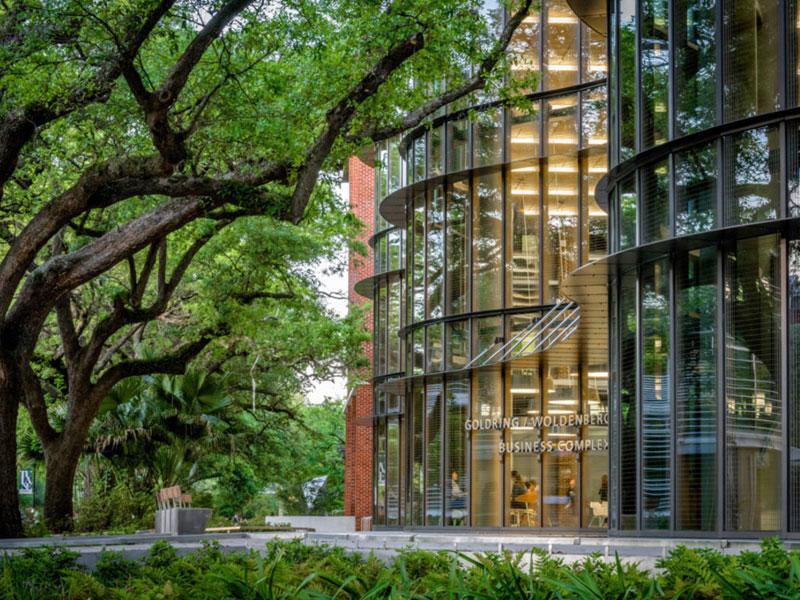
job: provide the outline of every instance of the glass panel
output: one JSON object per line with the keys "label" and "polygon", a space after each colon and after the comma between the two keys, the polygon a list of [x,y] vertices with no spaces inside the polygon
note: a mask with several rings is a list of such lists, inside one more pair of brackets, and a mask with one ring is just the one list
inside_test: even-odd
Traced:
{"label": "glass panel", "polygon": [[469,380],[465,378],[458,378],[447,382],[447,444],[446,495],[445,499],[446,519],[446,526],[469,526],[468,509],[469,480],[467,474],[467,444],[466,433],[464,425],[468,417],[469,399]]}
{"label": "glass panel", "polygon": [[401,282],[400,278],[393,278],[389,285],[388,322],[388,356],[387,373],[393,373],[401,370],[400,360],[401,354],[401,339],[398,334],[400,329],[401,293],[402,293]]}
{"label": "glass panel", "polygon": [[607,135],[608,112],[607,111],[607,99],[605,87],[582,93],[582,110],[581,119],[582,147],[586,147],[590,148],[601,147],[605,153],[608,140]]}
{"label": "glass panel", "polygon": [[412,315],[413,321],[422,321],[425,317],[425,194],[418,194],[414,200],[413,223],[413,255],[412,286],[413,290]]}
{"label": "glass panel", "polygon": [[510,307],[539,304],[539,239],[539,171],[538,160],[515,165],[507,174],[507,248],[506,305]]}
{"label": "glass panel", "polygon": [[546,225],[544,233],[544,244],[543,269],[546,294],[545,302],[554,302],[558,296],[560,284],[564,277],[578,267],[578,164],[576,158],[566,157],[551,157],[548,162],[545,179],[544,221]]}
{"label": "glass panel", "polygon": [[425,490],[423,464],[425,405],[425,397],[423,385],[415,383],[411,393],[412,413],[411,468],[411,497],[410,524],[416,526],[424,525],[424,506]]}
{"label": "glass panel", "polygon": [[571,10],[565,0],[549,0],[543,4],[546,18],[545,35],[545,78],[544,85],[546,89],[554,89],[568,87],[578,83],[578,35],[580,24],[579,20]]}
{"label": "glass panel", "polygon": [[666,142],[668,138],[668,88],[669,78],[668,73],[669,63],[668,27],[667,25],[669,6],[665,0],[642,0],[640,12],[641,17],[641,77],[642,99],[641,109],[642,147],[646,148]]}
{"label": "glass panel", "polygon": [[643,242],[650,242],[665,239],[670,236],[669,227],[669,213],[668,168],[666,159],[655,164],[645,166],[641,171],[641,189],[642,230]]}
{"label": "glass panel", "polygon": [[442,370],[442,356],[443,352],[442,339],[442,323],[436,323],[427,327],[426,372],[436,372]]}
{"label": "glass panel", "polygon": [[797,122],[787,124],[787,145],[788,163],[787,168],[788,190],[788,215],[794,217],[800,216],[800,129]]}
{"label": "glass panel", "polygon": [[379,145],[377,149],[377,154],[375,164],[375,184],[376,196],[378,201],[382,200],[387,195],[387,185],[388,163],[389,157],[387,144],[384,142]]}
{"label": "glass panel", "polygon": [[539,155],[540,138],[539,133],[539,103],[537,102],[529,109],[512,108],[510,112],[511,126],[511,133],[509,137],[509,157],[511,162],[530,159]]}
{"label": "glass panel", "polygon": [[431,319],[443,316],[444,246],[444,197],[442,185],[436,185],[429,193],[429,201],[427,231],[427,303],[426,318]]}
{"label": "glass panel", "polygon": [[375,320],[376,318],[374,349],[376,359],[375,362],[377,375],[386,373],[387,363],[386,358],[387,350],[386,346],[387,334],[387,291],[386,283],[382,282],[378,287],[377,304],[375,308]]}
{"label": "glass panel", "polygon": [[467,195],[470,187],[466,181],[460,181],[448,186],[447,206],[446,211],[447,227],[446,232],[447,274],[446,288],[447,292],[447,314],[459,314],[467,311],[467,258],[468,254],[466,221],[467,217]]}
{"label": "glass panel", "polygon": [[426,416],[425,439],[426,465],[426,512],[425,525],[430,526],[442,526],[442,492],[440,480],[441,475],[442,437],[442,383],[427,383],[426,390]]}
{"label": "glass panel", "polygon": [[677,443],[676,450],[676,478],[677,496],[676,527],[680,530],[714,530],[716,526],[717,504],[716,474],[717,356],[715,339],[717,328],[716,316],[717,306],[716,247],[690,251],[677,265],[676,416]]}
{"label": "glass panel", "polygon": [[674,41],[676,54],[675,87],[681,92],[675,95],[676,107],[676,135],[681,136],[713,126],[716,121],[716,45],[715,41],[716,23],[716,0],[674,0],[673,17]]}
{"label": "glass panel", "polygon": [[425,152],[425,136],[424,134],[414,141],[414,179],[415,182],[423,180],[426,176],[425,167],[426,167],[425,162],[426,157]]}
{"label": "glass panel", "polygon": [[400,479],[400,461],[401,457],[400,450],[400,430],[398,418],[388,418],[387,427],[387,482],[386,487],[387,521],[387,525],[392,526],[398,526],[400,523],[400,500],[401,496]]}
{"label": "glass panel", "polygon": [[473,358],[478,356],[485,352],[484,357],[488,357],[493,350],[489,350],[489,348],[498,349],[500,345],[496,342],[502,335],[502,324],[501,317],[489,317],[473,320],[472,354]]}
{"label": "glass panel", "polygon": [[677,154],[675,158],[676,236],[711,230],[716,223],[716,200],[718,171],[716,164],[716,142]]}
{"label": "glass panel", "polygon": [[589,365],[587,373],[584,403],[584,415],[588,415],[593,421],[600,424],[589,425],[582,428],[582,439],[591,445],[582,452],[582,473],[583,527],[603,528],[608,526],[609,500],[608,415],[608,391],[609,375],[607,362]]}
{"label": "glass panel", "polygon": [[780,162],[779,133],[776,126],[745,131],[727,139],[728,169],[726,175],[726,224],[741,224],[776,218],[778,201],[780,194]]}
{"label": "glass panel", "polygon": [[723,0],[723,80],[724,119],[730,121],[779,109],[778,60],[783,46],[780,39],[780,2],[762,2],[755,0]]}
{"label": "glass panel", "polygon": [[[579,523],[578,470],[577,456],[572,446],[578,437],[578,427],[558,424],[544,429],[544,441],[552,443],[552,450],[543,454],[543,527],[577,528]],[[576,415],[580,407],[580,383],[578,365],[558,362],[547,366],[543,383],[545,414],[557,418],[563,416]]]}
{"label": "glass panel", "polygon": [[516,86],[515,93],[526,94],[536,91],[540,87],[539,66],[540,22],[539,8],[532,7],[528,15],[523,20],[513,35],[508,47],[508,53],[511,58],[511,78]]}
{"label": "glass panel", "polygon": [[606,148],[593,149],[582,157],[582,175],[583,179],[581,208],[583,212],[582,251],[582,263],[586,263],[604,257],[608,252],[608,220],[607,213],[596,203],[595,190],[596,186],[607,170],[607,157]]}
{"label": "glass panel", "polygon": [[582,81],[586,82],[599,79],[606,77],[607,70],[607,62],[606,41],[605,37],[588,26],[584,24],[582,26],[582,37],[583,47],[582,51],[583,61],[583,66]]}
{"label": "glass panel", "polygon": [[468,130],[468,125],[466,121],[452,121],[448,123],[448,160],[449,172],[461,171],[468,168],[469,149]]}
{"label": "glass panel", "polygon": [[642,405],[642,529],[666,529],[670,528],[671,500],[670,472],[671,468],[671,414],[669,364],[670,337],[669,333],[670,317],[669,265],[665,259],[642,266],[642,318],[643,340]]}
{"label": "glass panel", "polygon": [[375,501],[374,520],[377,525],[386,525],[386,458],[387,450],[386,423],[385,419],[380,419],[377,426],[375,468],[375,491],[374,495]]}
{"label": "glass panel", "polygon": [[634,176],[630,176],[622,181],[619,188],[619,249],[622,250],[636,246],[636,222],[637,202],[635,182]]}
{"label": "glass panel", "polygon": [[473,165],[477,167],[500,163],[503,159],[503,111],[499,109],[488,109],[477,113],[473,124],[474,140],[474,156]]}
{"label": "glass panel", "polygon": [[397,270],[402,268],[402,230],[396,229],[388,233],[388,261],[387,270]]}
{"label": "glass panel", "polygon": [[637,343],[636,339],[638,331],[636,313],[636,282],[635,273],[626,273],[622,278],[619,290],[619,320],[620,416],[621,433],[620,446],[620,484],[619,488],[620,500],[620,529],[636,529],[638,480],[637,473],[637,433],[638,427],[636,355]]}
{"label": "glass panel", "polygon": [[779,255],[776,235],[737,241],[736,249],[726,257],[725,313],[726,317],[725,380],[726,410],[726,529],[742,531],[778,530],[781,524],[781,401],[779,389],[779,340],[780,324]]}
{"label": "glass panel", "polygon": [[789,489],[790,493],[789,504],[789,530],[794,531],[800,530],[800,241],[794,240],[789,242],[788,281],[788,308],[789,312],[788,323],[789,346],[788,366],[790,391],[789,402],[789,416],[790,420],[789,441]]}
{"label": "glass panel", "polygon": [[424,346],[425,329],[422,327],[418,327],[413,333],[413,341],[412,352],[413,356],[412,360],[413,370],[412,374],[417,375],[424,373],[424,359],[425,355]]}
{"label": "glass panel", "polygon": [[430,135],[430,150],[429,177],[440,175],[444,173],[444,145],[443,147],[444,125],[431,130]]}
{"label": "glass panel", "polygon": [[401,168],[402,168],[399,150],[399,141],[396,137],[389,141],[389,158],[390,162],[389,173],[389,193],[396,191],[401,187]]}
{"label": "glass panel", "polygon": [[[501,523],[501,494],[502,490],[501,467],[501,456],[499,452],[500,430],[495,428],[477,429],[471,433],[471,450],[472,454],[471,467],[472,478],[471,497],[472,527],[499,527]],[[481,370],[473,372],[472,409],[471,417],[482,421],[502,418],[502,373],[498,370]]]}
{"label": "glass panel", "polygon": [[620,140],[619,158],[620,162],[632,157],[636,147],[636,94],[635,85],[636,77],[632,76],[636,71],[636,0],[619,0],[619,16],[620,26],[618,46],[619,50],[619,84],[620,106],[619,116]]}
{"label": "glass panel", "polygon": [[460,369],[467,365],[469,354],[469,336],[468,321],[459,321],[446,324],[447,340],[447,370]]}
{"label": "glass panel", "polygon": [[579,145],[577,116],[578,100],[578,94],[573,94],[550,99],[545,101],[547,136],[547,154],[551,156],[570,154],[576,151]]}
{"label": "glass panel", "polygon": [[500,308],[502,304],[502,236],[503,211],[502,200],[502,177],[498,171],[474,177],[473,198],[473,311],[488,310]]}
{"label": "glass panel", "polygon": [[509,373],[509,404],[507,410],[511,416],[519,419],[517,426],[512,426],[506,434],[506,442],[521,451],[507,454],[506,467],[508,474],[506,478],[506,527],[540,527],[540,506],[541,494],[540,487],[541,473],[540,452],[538,448],[541,429],[529,425],[527,419],[541,414],[541,394],[538,368],[510,368]]}

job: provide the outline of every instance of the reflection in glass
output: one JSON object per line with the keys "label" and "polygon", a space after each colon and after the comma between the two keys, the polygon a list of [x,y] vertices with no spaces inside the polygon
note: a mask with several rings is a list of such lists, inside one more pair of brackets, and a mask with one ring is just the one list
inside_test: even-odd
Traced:
{"label": "reflection in glass", "polygon": [[539,304],[539,171],[538,160],[514,165],[507,173],[507,249],[506,304],[510,307]]}
{"label": "reflection in glass", "polygon": [[669,351],[671,341],[669,332],[670,318],[669,266],[667,260],[663,259],[644,265],[641,270],[642,288],[641,311],[643,356],[642,379],[642,529],[669,529],[671,512],[670,457],[671,452]]}
{"label": "reflection in glass", "polygon": [[507,50],[510,57],[511,71],[511,78],[517,87],[516,91],[520,94],[527,94],[536,91],[539,87],[539,54],[540,32],[540,16],[538,8],[531,8],[529,15],[524,18],[512,37]]}
{"label": "reflection in glass", "polygon": [[374,346],[375,366],[377,375],[386,373],[387,363],[386,359],[387,333],[387,301],[388,291],[384,281],[378,287],[376,298],[376,304],[374,308],[375,318],[375,335]]}
{"label": "reflection in glass", "polygon": [[467,474],[467,442],[464,424],[467,419],[470,398],[469,393],[469,379],[461,377],[452,380],[448,380],[446,389],[447,397],[447,418],[446,422],[447,434],[445,482],[445,496],[446,526],[469,526],[468,514],[469,480]]}
{"label": "reflection in glass", "polygon": [[411,450],[411,474],[410,493],[411,504],[409,512],[411,526],[424,526],[424,509],[425,487],[423,467],[425,404],[424,386],[420,383],[415,383],[412,388],[410,400],[411,404],[412,429]]}
{"label": "reflection in glass", "polygon": [[677,264],[676,385],[676,483],[677,489],[676,528],[680,530],[715,530],[717,509],[716,469],[717,369],[716,335],[717,327],[716,316],[717,306],[716,247],[709,247],[688,252]]}
{"label": "reflection in glass", "polygon": [[[581,492],[583,511],[583,527],[604,528],[608,526],[609,507],[608,442],[608,426],[591,425],[582,427],[582,438],[596,443],[602,450],[593,449],[582,452],[581,468],[582,472]],[[607,363],[589,364],[586,376],[586,392],[584,400],[584,415],[608,415],[608,389],[609,375]]]}
{"label": "reflection in glass", "polygon": [[640,14],[641,26],[640,71],[642,100],[641,101],[641,132],[643,149],[666,142],[668,138],[668,102],[669,64],[668,21],[669,5],[666,0],[641,0]]}
{"label": "reflection in glass", "polygon": [[673,0],[673,25],[676,56],[675,75],[675,88],[681,92],[675,95],[676,107],[676,134],[680,136],[711,127],[716,122],[716,45],[715,41],[716,23],[716,0]]}
{"label": "reflection in glass", "polygon": [[444,247],[444,197],[442,185],[438,185],[428,192],[429,200],[426,243],[427,255],[427,303],[426,318],[431,319],[443,316]]}
{"label": "reflection in glass", "polygon": [[440,126],[430,130],[430,155],[428,168],[429,172],[429,177],[433,177],[444,173],[444,126]]}
{"label": "reflection in glass", "polygon": [[565,0],[550,0],[542,5],[545,18],[545,74],[544,89],[554,89],[568,87],[578,83],[578,43],[580,22]]}
{"label": "reflection in glass", "polygon": [[581,206],[583,223],[582,228],[582,264],[604,257],[608,252],[608,217],[606,212],[596,203],[595,188],[607,170],[607,154],[605,148],[597,148],[583,154],[581,158],[583,183],[581,188],[582,198]]}
{"label": "reflection in glass", "polygon": [[463,120],[459,121],[450,121],[447,126],[448,130],[447,134],[448,146],[448,160],[449,172],[461,171],[468,168],[469,150],[468,129],[468,125],[466,121]]}
{"label": "reflection in glass", "polygon": [[643,242],[651,242],[669,238],[669,187],[667,160],[665,159],[657,163],[645,166],[641,171],[641,189],[642,230]]}
{"label": "reflection in glass", "polygon": [[424,179],[426,175],[425,135],[424,134],[414,141],[414,156],[413,179],[414,182],[420,181]]}
{"label": "reflection in glass", "polygon": [[447,276],[446,286],[447,294],[447,314],[459,314],[467,311],[467,259],[468,253],[466,229],[468,183],[464,180],[448,185],[446,213],[447,229],[446,228]]}
{"label": "reflection in glass", "polygon": [[619,231],[619,239],[618,248],[622,250],[636,246],[636,228],[637,222],[636,218],[637,204],[635,177],[632,175],[622,181],[619,187],[618,207]]}
{"label": "reflection in glass", "polygon": [[788,274],[788,331],[789,337],[788,346],[789,350],[788,365],[790,393],[789,398],[789,501],[789,531],[800,531],[800,241],[792,239],[789,243]]}
{"label": "reflection in glass", "polygon": [[425,219],[425,197],[424,192],[414,197],[413,210],[413,240],[410,245],[413,249],[412,278],[412,321],[420,321],[425,319]]}
{"label": "reflection in glass", "polygon": [[711,230],[716,222],[717,164],[716,142],[675,154],[675,176],[676,236]]}
{"label": "reflection in glass", "polygon": [[[506,459],[506,527],[538,527],[540,523],[541,480],[539,452],[521,452],[508,455]],[[541,394],[538,368],[511,368],[508,372],[509,386],[507,411],[522,422],[526,419],[541,414]],[[532,443],[539,439],[539,430],[527,424],[509,428],[506,434],[506,441],[511,444],[520,443]]]}
{"label": "reflection in glass", "polygon": [[511,108],[510,114],[509,158],[511,162],[530,159],[539,155],[539,146],[540,142],[539,131],[539,104],[534,102],[534,107],[530,109]]}
{"label": "reflection in glass", "polygon": [[443,525],[442,512],[441,466],[442,446],[442,382],[427,383],[425,391],[426,397],[425,411],[426,415],[425,437],[426,481],[425,524],[429,526],[439,526]]}
{"label": "reflection in glass", "polygon": [[402,282],[399,277],[393,277],[390,281],[389,285],[387,330],[387,348],[388,352],[387,363],[387,373],[399,372],[401,369],[400,359],[401,355],[401,339],[398,334],[400,329]]}
{"label": "reflection in glass", "polygon": [[473,165],[477,167],[500,163],[503,159],[503,111],[499,109],[489,109],[478,112],[473,122],[474,148],[474,158]]}
{"label": "reflection in glass", "polygon": [[638,428],[636,355],[637,343],[637,290],[635,273],[626,273],[622,277],[619,289],[619,359],[620,413],[618,417],[621,426],[620,437],[620,529],[636,529],[638,480],[637,471],[637,436]]}
{"label": "reflection in glass", "polygon": [[[389,142],[389,187],[388,192],[391,193],[397,191],[401,186],[401,176],[402,168],[399,150],[399,142],[398,138],[392,138]],[[379,219],[383,219],[378,210]],[[382,227],[377,230],[383,229]]]}
{"label": "reflection in glass", "polygon": [[560,284],[563,278],[578,266],[578,169],[577,160],[573,158],[551,157],[548,163],[545,179],[545,202],[544,209],[546,228],[544,232],[544,263],[543,268],[546,302],[552,302],[558,297]]}
{"label": "reflection in glass", "polygon": [[502,341],[502,322],[500,316],[475,319],[473,323],[472,356],[474,357],[491,352],[490,348],[496,349]]}
{"label": "reflection in glass", "polygon": [[[501,469],[501,456],[499,452],[500,433],[499,429],[482,429],[471,433],[471,450],[472,454],[471,467],[472,478],[471,497],[472,527],[499,527],[501,523],[501,494],[502,490]],[[502,373],[498,370],[479,370],[473,372],[472,419],[498,419],[502,417]]]}
{"label": "reflection in glass", "polygon": [[473,275],[472,279],[473,301],[472,310],[476,311],[500,308],[502,299],[502,230],[503,217],[502,194],[502,177],[498,170],[482,175],[473,178],[473,236],[472,243]]}
{"label": "reflection in glass", "polygon": [[425,331],[424,327],[420,327],[413,331],[412,344],[412,358],[410,362],[412,365],[413,370],[412,375],[421,375],[424,371],[424,345]]}
{"label": "reflection in glass", "polygon": [[607,71],[606,37],[584,24],[582,24],[582,34],[581,32],[583,46],[582,51],[583,65],[582,82],[586,82],[605,78]]}
{"label": "reflection in glass", "polygon": [[606,89],[601,87],[581,93],[581,120],[580,124],[582,137],[582,147],[605,149],[607,142],[607,128],[608,118]]}
{"label": "reflection in glass", "polygon": [[776,218],[778,201],[780,194],[780,156],[778,128],[773,126],[745,131],[726,139],[726,155],[728,168],[726,175],[726,224],[742,224]]}
{"label": "reflection in glass", "polygon": [[386,524],[390,526],[396,526],[400,524],[400,509],[401,487],[400,479],[401,445],[400,427],[398,417],[387,418],[387,455],[386,478]]}
{"label": "reflection in glass", "polygon": [[726,256],[725,314],[726,322],[725,364],[726,438],[726,529],[741,531],[776,530],[780,528],[781,485],[781,401],[779,389],[779,352],[780,322],[779,257],[777,236],[772,235],[738,241],[734,250]]}
{"label": "reflection in glass", "polygon": [[447,341],[447,370],[460,369],[466,366],[469,356],[469,338],[468,321],[465,320],[446,323]]}
{"label": "reflection in glass", "polygon": [[575,152],[579,145],[577,113],[578,103],[578,94],[557,97],[545,101],[546,114],[547,146],[547,152],[549,156],[564,155]]}
{"label": "reflection in glass", "polygon": [[434,372],[442,370],[443,345],[442,344],[442,323],[438,322],[426,327],[427,337],[426,355],[426,372]]}
{"label": "reflection in glass", "polygon": [[637,67],[635,55],[636,47],[636,0],[619,0],[619,31],[617,45],[619,54],[618,63],[618,72],[619,98],[620,106],[618,123],[619,131],[619,163],[632,157],[636,148],[636,94],[635,85],[636,77],[632,76],[636,71]]}
{"label": "reflection in glass", "polygon": [[723,69],[724,77],[723,88],[724,116],[725,122],[779,109],[778,59],[783,46],[780,40],[780,2],[761,2],[757,0],[725,0],[723,4]]}
{"label": "reflection in glass", "polygon": [[373,515],[375,524],[380,525],[386,525],[386,448],[387,444],[386,429],[386,419],[378,419],[376,435],[376,447],[374,467],[374,492],[375,506]]}

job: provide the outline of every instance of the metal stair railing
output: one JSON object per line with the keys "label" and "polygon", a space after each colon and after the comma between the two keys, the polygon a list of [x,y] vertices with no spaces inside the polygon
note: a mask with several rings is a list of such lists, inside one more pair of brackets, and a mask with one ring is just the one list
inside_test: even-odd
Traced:
{"label": "metal stair railing", "polygon": [[491,345],[466,364],[465,368],[484,366],[542,352],[567,339],[573,334],[579,325],[580,315],[580,306],[573,302],[560,299],[543,315],[515,334],[509,341],[498,346]]}

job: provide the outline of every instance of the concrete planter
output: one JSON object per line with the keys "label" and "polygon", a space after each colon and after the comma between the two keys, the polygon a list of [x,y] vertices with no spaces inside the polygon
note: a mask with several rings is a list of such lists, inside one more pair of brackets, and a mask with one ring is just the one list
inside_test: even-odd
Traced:
{"label": "concrete planter", "polygon": [[177,535],[192,534],[203,534],[211,516],[212,510],[204,508],[170,508],[157,510],[155,516],[155,529],[157,534]]}

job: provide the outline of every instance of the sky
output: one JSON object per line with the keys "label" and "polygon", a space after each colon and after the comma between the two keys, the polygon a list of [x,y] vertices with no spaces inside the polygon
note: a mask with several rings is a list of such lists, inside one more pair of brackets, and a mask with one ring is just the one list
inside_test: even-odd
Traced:
{"label": "sky", "polygon": [[[325,272],[330,263],[326,261],[319,264],[316,270],[324,292],[343,297],[337,298],[325,297],[325,304],[339,316],[343,316],[347,313],[348,305],[347,297],[348,289],[348,275],[347,270],[338,274],[329,274]],[[328,398],[344,400],[347,396],[346,381],[344,377],[339,377],[332,380],[319,381],[314,388],[306,394],[306,401],[313,404],[320,403]],[[349,187],[346,183],[339,186],[339,193],[345,201],[349,201]],[[347,249],[343,247],[341,260],[347,260]]]}

